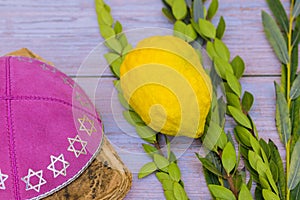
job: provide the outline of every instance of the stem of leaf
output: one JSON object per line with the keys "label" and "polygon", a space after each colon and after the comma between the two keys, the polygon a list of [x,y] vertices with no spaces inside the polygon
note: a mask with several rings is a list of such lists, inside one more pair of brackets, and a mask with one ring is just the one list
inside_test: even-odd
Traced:
{"label": "stem of leaf", "polygon": [[161,149],[161,147],[159,141],[159,134],[161,133],[158,133],[157,136],[157,140],[154,144],[155,147],[161,155],[164,155]]}
{"label": "stem of leaf", "polygon": [[[289,23],[289,31],[287,36],[288,38],[288,56],[289,60],[287,64],[287,90],[286,97],[288,105],[288,109],[290,109],[291,100],[290,97],[291,78],[291,58],[293,46],[292,45],[292,38],[293,24],[294,18],[292,13],[293,13],[294,4],[294,0],[291,0],[290,12]],[[290,164],[290,150],[291,140],[290,138],[287,142],[286,147],[286,189],[287,194],[286,195],[286,199],[289,200],[290,198],[290,191],[288,187],[288,180]]]}
{"label": "stem of leaf", "polygon": [[288,178],[289,174],[290,162],[290,149],[291,139],[287,142],[286,147],[286,193],[287,191],[286,198],[288,200],[290,200],[290,191],[288,187]]}
{"label": "stem of leaf", "polygon": [[234,184],[234,182],[233,178],[231,174],[228,174],[227,176],[227,180],[230,187],[230,189],[233,193],[235,196],[237,200],[238,198],[238,191]]}
{"label": "stem of leaf", "polygon": [[[238,198],[238,190],[235,186],[234,182],[233,177],[229,172],[228,174],[226,174],[224,178],[227,180],[229,185],[230,189],[233,193],[237,200]],[[220,150],[217,152],[220,159],[222,159],[222,150]]]}

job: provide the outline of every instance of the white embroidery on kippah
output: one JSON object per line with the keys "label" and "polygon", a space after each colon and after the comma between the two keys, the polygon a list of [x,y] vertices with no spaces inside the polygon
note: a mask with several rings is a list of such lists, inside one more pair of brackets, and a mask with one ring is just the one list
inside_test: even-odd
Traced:
{"label": "white embroidery on kippah", "polygon": [[[85,131],[90,137],[92,134],[92,133],[96,133],[97,131],[95,127],[95,122],[87,117],[88,116],[84,115],[83,118],[78,118],[79,124],[80,122],[80,126],[79,130],[81,131]],[[89,127],[86,126],[88,122],[89,126]]]}
{"label": "white embroidery on kippah", "polygon": [[[52,155],[50,156],[51,160],[51,164],[47,167],[48,170],[53,171],[54,178],[58,177],[60,175],[66,176],[67,174],[66,169],[67,171],[67,169],[70,165],[70,163],[66,161],[65,162],[64,156],[65,155],[61,154],[57,157],[56,157]],[[63,166],[62,169],[57,169],[55,166],[56,162],[61,162]]]}
{"label": "white embroidery on kippah", "polygon": [[[81,154],[87,154],[86,148],[87,144],[87,142],[82,140],[81,139],[79,135],[78,135],[74,138],[68,138],[70,145],[68,148],[68,151],[74,152],[74,153],[77,159]],[[76,142],[80,143],[82,147],[82,148],[78,150],[74,147],[74,143],[76,143]]]}
{"label": "white embroidery on kippah", "polygon": [[[32,190],[35,190],[36,192],[40,192],[40,190],[41,186],[47,183],[47,182],[43,177],[43,170],[38,171],[36,172],[31,169],[29,169],[28,172],[27,176],[23,177],[21,180],[25,182],[26,186],[26,191],[34,189]],[[30,181],[31,177],[34,177],[35,176],[39,179],[39,183],[35,185],[33,185]]]}
{"label": "white embroidery on kippah", "polygon": [[89,108],[90,106],[89,102],[83,99],[80,93],[76,91],[76,99],[82,106],[87,107]]}
{"label": "white embroidery on kippah", "polygon": [[5,182],[8,178],[9,176],[5,174],[2,173],[0,168],[0,190],[5,190],[6,189]]}

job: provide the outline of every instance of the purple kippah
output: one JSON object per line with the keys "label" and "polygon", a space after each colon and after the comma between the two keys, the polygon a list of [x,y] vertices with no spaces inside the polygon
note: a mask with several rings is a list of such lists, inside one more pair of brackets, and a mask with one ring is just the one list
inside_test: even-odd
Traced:
{"label": "purple kippah", "polygon": [[23,57],[1,57],[0,60],[0,200],[6,200],[17,199],[15,200],[40,198],[51,194],[62,188],[78,177],[88,166],[92,162],[99,150],[101,145],[103,134],[102,124],[93,105],[88,98],[82,89],[64,74],[53,67],[47,64],[34,59]]}

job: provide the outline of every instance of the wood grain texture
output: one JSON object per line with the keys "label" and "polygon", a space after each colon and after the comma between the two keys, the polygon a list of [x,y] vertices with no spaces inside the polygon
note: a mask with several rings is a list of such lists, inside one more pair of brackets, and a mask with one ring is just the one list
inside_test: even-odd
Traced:
{"label": "wood grain texture", "polygon": [[[80,65],[88,54],[98,43],[103,42],[99,35],[93,0],[67,0],[61,1],[55,0],[51,1],[39,0],[0,0],[0,53],[4,54],[22,47],[27,47],[53,63],[61,70],[71,76],[76,75]],[[220,8],[218,14],[213,22],[217,23],[219,16],[223,15],[227,23],[227,29],[224,40],[232,53],[232,57],[238,54],[244,58],[247,66],[246,77],[242,78],[243,88],[255,94],[255,104],[251,113],[258,128],[261,137],[266,139],[270,138],[278,144],[283,157],[285,156],[283,147],[276,132],[274,119],[275,111],[275,98],[273,86],[273,81],[278,79],[280,71],[279,63],[265,38],[261,22],[261,9],[269,11],[264,0],[220,0]],[[96,105],[102,116],[105,125],[106,135],[123,160],[133,172],[133,187],[125,199],[149,199],[158,200],[163,199],[163,193],[160,185],[154,176],[150,176],[138,181],[136,171],[150,159],[142,153],[141,140],[136,136],[134,131],[124,120],[121,114],[121,108],[114,96],[111,74],[107,70],[100,74],[98,67],[104,63],[93,63],[88,70],[84,71],[77,80],[85,89]],[[148,27],[172,28],[161,13],[162,4],[160,0],[108,0],[107,3],[111,6],[114,17],[122,22],[126,30]],[[180,156],[179,163],[190,200],[210,199],[210,195],[207,189],[200,165],[193,153],[199,151],[201,145],[198,141],[181,141],[187,144],[191,143],[187,150],[178,144],[176,147],[178,152],[185,152]],[[227,130],[231,129],[234,123],[231,119],[227,124]],[[282,0],[286,8],[289,4],[289,0]]]}

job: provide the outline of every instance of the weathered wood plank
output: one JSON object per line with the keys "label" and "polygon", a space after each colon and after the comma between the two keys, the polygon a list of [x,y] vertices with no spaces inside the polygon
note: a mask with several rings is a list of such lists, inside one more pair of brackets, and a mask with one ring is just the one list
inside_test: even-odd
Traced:
{"label": "weathered wood plank", "polygon": [[[76,75],[80,65],[84,59],[97,44],[102,41],[99,35],[96,17],[94,10],[94,0],[69,0],[59,1],[29,0],[25,1],[21,0],[0,0],[0,55],[24,47],[26,47],[39,54],[46,59],[53,62],[58,68],[69,75]],[[261,22],[261,9],[268,10],[264,0],[221,0],[220,9],[213,23],[217,23],[218,16],[223,15],[227,23],[227,30],[224,39],[233,55],[239,54],[243,57],[247,65],[246,74],[250,76],[255,75],[278,75],[280,71],[279,63],[265,38]],[[95,102],[97,107],[101,113],[105,126],[107,136],[125,162],[133,172],[137,172],[141,165],[149,161],[146,155],[140,155],[142,141],[134,135],[134,131],[125,122],[120,113],[112,114],[122,109],[116,100],[113,113],[111,109],[112,79],[108,78],[101,79],[101,84],[92,84],[98,81],[96,77],[92,78],[78,78],[80,83]],[[275,112],[275,98],[272,77],[248,77],[242,79],[243,87],[254,94],[256,100],[251,114],[256,122],[261,137],[266,139],[270,138],[278,144],[282,153],[284,151],[276,132],[274,120]],[[122,22],[126,30],[151,26],[153,27],[168,28],[172,27],[160,12],[162,5],[161,0],[149,0],[145,1],[133,0],[111,0],[107,3],[112,6],[114,17]],[[195,140],[181,158],[179,162],[188,193],[192,200],[210,198],[201,170],[201,166],[193,154],[200,149],[200,144]],[[153,175],[142,180],[137,180],[137,174],[134,174],[133,188],[126,199],[164,199],[161,187]],[[104,61],[90,63],[89,69],[78,75],[83,76],[111,75],[108,69],[103,74],[99,69],[106,65]],[[130,130],[126,134],[120,130],[120,126]],[[231,119],[226,128],[230,130],[233,124]],[[283,0],[285,7],[289,4],[289,0]],[[105,50],[99,52],[100,58]],[[99,86],[94,89],[93,85]]]}
{"label": "weathered wood plank", "polygon": [[[36,1],[30,0],[26,1],[16,0],[12,1],[6,0],[0,0],[0,54],[4,54],[22,47],[26,47],[39,54],[52,62],[64,72],[70,75],[74,75],[81,63],[88,54],[98,43],[102,41],[99,35],[93,0],[81,1],[77,0],[55,1],[48,2],[40,0]],[[261,19],[260,14],[262,9],[268,10],[265,1],[259,0],[244,0],[240,1],[232,0],[222,0],[220,3],[220,9],[214,23],[217,23],[218,15],[223,15],[227,22],[227,31],[224,40],[228,45],[233,55],[240,54],[245,60],[247,64],[246,74],[250,75],[265,74],[271,75],[279,74],[280,69],[279,64],[265,38],[261,24]],[[114,17],[122,22],[127,31],[134,28],[153,27],[170,28],[173,26],[168,23],[161,13],[162,4],[160,0],[150,0],[146,1],[130,0],[126,1],[114,0],[107,1],[112,7]],[[83,75],[94,75],[92,70]],[[288,6],[288,0],[284,0],[285,5]],[[108,75],[109,71],[104,74]]]}

